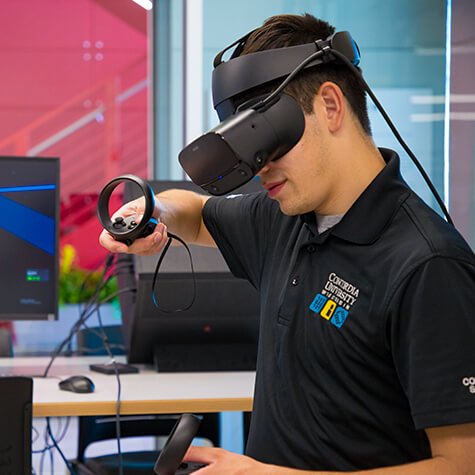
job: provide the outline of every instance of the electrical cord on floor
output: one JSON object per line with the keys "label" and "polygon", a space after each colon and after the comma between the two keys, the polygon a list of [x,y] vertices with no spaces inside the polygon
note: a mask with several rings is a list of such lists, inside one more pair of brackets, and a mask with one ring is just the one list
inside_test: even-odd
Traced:
{"label": "electrical cord on floor", "polygon": [[[50,418],[46,416],[47,429],[49,437],[53,443],[53,445],[56,449],[60,455],[66,465],[68,469],[72,475],[76,475],[76,473],[71,465],[60,448],[52,433],[50,422]],[[51,468],[52,473],[54,473],[53,464],[53,459],[51,455],[51,464],[52,470]],[[52,454],[52,452],[49,453]]]}
{"label": "electrical cord on floor", "polygon": [[[174,313],[184,311],[188,309],[193,305],[196,295],[196,282],[191,251],[185,242],[180,238],[174,234],[168,233],[169,238],[158,260],[153,279],[152,288],[152,296],[155,306],[165,313]],[[191,272],[193,276],[193,294],[190,303],[183,307],[171,310],[160,308],[155,294],[155,290],[159,269],[168,250],[171,244],[173,238],[184,246],[190,258],[190,262]],[[56,358],[65,347],[80,330],[84,326],[86,322],[93,314],[97,314],[100,331],[99,335],[102,339],[104,346],[111,360],[117,381],[118,387],[116,411],[116,432],[119,462],[119,475],[123,475],[123,464],[121,447],[120,416],[121,385],[119,373],[114,355],[112,354],[111,345],[105,332],[100,313],[100,305],[111,300],[121,294],[127,292],[136,291],[136,287],[130,287],[119,290],[113,294],[101,300],[99,297],[101,292],[105,287],[114,274],[107,275],[112,267],[115,258],[115,254],[110,254],[106,260],[105,267],[101,277],[101,283],[96,289],[94,293],[81,311],[78,319],[71,329],[69,335],[61,342],[53,353],[49,362],[44,372],[43,377],[47,377],[48,373]],[[75,475],[75,472],[61,450],[52,432],[49,418],[46,418],[47,422],[47,436],[45,433],[45,447],[42,451],[42,457],[40,467],[40,474],[42,470],[45,452],[49,450],[51,458],[51,448],[55,447],[69,470]],[[92,273],[85,277],[81,290],[85,287],[87,281]],[[51,446],[47,440],[48,435],[53,444]]]}
{"label": "electrical cord on floor", "polygon": [[[101,277],[102,281],[90,299],[85,305],[77,321],[72,327],[68,336],[60,344],[52,354],[51,358],[42,376],[47,377],[49,371],[56,358],[64,348],[79,331],[86,321],[97,312],[100,321],[100,325],[103,329],[99,311],[100,306],[121,294],[128,292],[136,291],[136,287],[130,287],[119,290],[105,298],[100,299],[100,293],[114,275],[106,276],[112,266],[115,255],[110,255],[107,259],[105,269]],[[46,418],[47,428],[45,432],[45,448],[38,453],[42,453],[40,465],[40,474],[43,471],[44,457],[48,450],[50,453],[51,463],[53,466],[52,449],[56,449],[72,474],[75,475],[74,470],[64,455],[59,446],[58,442],[53,435],[49,418]],[[116,365],[114,360],[114,366],[118,380],[118,393],[117,414],[120,415],[120,382]],[[117,429],[119,450],[120,450],[120,419],[118,419]],[[107,338],[105,344],[111,355],[110,347]],[[121,454],[120,457],[120,475],[122,475],[122,471]],[[48,442],[48,437],[52,440],[52,445]]]}
{"label": "electrical cord on floor", "polygon": [[[41,454],[40,461],[39,475],[43,474],[43,466],[45,457],[47,453],[49,453],[51,469],[51,473],[54,473],[54,464],[53,449],[55,448],[54,444],[50,444],[49,440],[50,438],[48,430],[48,425],[49,421],[47,421],[47,425],[44,432],[44,443],[45,445],[43,449],[36,451],[32,451],[32,453]],[[61,425],[59,425],[58,430],[63,431],[57,441],[58,442],[63,439],[68,429],[70,417],[66,417],[66,423],[63,429],[61,429]]]}
{"label": "electrical cord on floor", "polygon": [[[57,443],[59,444],[64,438],[66,434],[70,424],[71,417],[67,416],[66,418],[65,416],[66,422],[63,428],[62,429],[60,425],[57,430],[57,431],[62,433],[56,439]],[[43,453],[54,448],[54,445],[50,445],[48,442],[42,449],[38,450],[32,450],[33,455],[34,454],[38,454]],[[36,432],[37,436],[32,443],[32,444],[38,440],[40,435],[38,431],[34,428],[32,429]]]}
{"label": "electrical cord on floor", "polygon": [[112,363],[117,381],[118,389],[117,395],[116,414],[116,433],[118,453],[119,463],[119,475],[123,475],[123,461],[121,447],[120,417],[121,386],[120,377],[115,358],[112,352],[110,343],[103,326],[102,319],[100,314],[100,310],[98,308],[97,313],[98,321],[100,330],[102,334],[102,340],[104,344],[104,347],[110,358]]}

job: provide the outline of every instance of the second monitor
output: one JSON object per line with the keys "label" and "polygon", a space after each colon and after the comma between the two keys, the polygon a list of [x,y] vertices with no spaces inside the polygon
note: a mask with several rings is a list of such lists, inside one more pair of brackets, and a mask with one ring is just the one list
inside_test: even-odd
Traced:
{"label": "second monitor", "polygon": [[[158,309],[152,301],[152,274],[141,274],[139,278],[133,322],[130,328],[128,357],[129,363],[146,363],[153,362],[158,371],[207,371],[230,370],[254,370],[256,363],[259,314],[258,293],[247,281],[233,277],[230,273],[205,273],[201,272],[194,275],[190,273],[168,273],[159,275],[155,291],[157,297]],[[174,312],[172,310],[184,307],[191,301],[193,294],[193,279],[196,284],[196,296],[193,305],[184,311]]]}
{"label": "second monitor", "polygon": [[[169,249],[169,253],[164,259],[157,281],[155,291],[158,307],[154,304],[152,294],[153,275],[158,256],[139,256],[121,255],[122,262],[119,283],[121,287],[137,287],[136,294],[124,294],[121,298],[123,328],[129,363],[153,363],[158,371],[205,371],[228,370],[255,370],[259,321],[259,295],[249,282],[233,277],[218,249],[190,246],[194,261],[195,275],[191,274],[188,255],[181,245]],[[170,182],[152,181],[151,185],[155,193],[174,187],[199,191],[192,182]],[[196,298],[192,307],[179,313],[172,310],[187,306],[193,296],[193,279],[196,283]],[[135,198],[132,187],[125,187],[124,202]],[[252,192],[262,188],[257,183],[244,191]]]}

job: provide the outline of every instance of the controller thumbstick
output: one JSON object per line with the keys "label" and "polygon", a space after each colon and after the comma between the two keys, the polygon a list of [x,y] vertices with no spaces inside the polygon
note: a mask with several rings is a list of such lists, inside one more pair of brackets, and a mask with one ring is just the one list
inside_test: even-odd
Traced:
{"label": "controller thumbstick", "polygon": [[116,217],[114,223],[113,222],[113,227],[117,229],[118,228],[120,228],[126,225],[123,217],[119,216],[120,217]]}

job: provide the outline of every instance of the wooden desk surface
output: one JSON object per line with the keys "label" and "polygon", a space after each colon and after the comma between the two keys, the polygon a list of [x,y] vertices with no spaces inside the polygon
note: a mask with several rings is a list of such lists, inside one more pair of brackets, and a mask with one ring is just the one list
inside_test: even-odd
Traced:
{"label": "wooden desk surface", "polygon": [[[237,411],[251,411],[255,372],[162,373],[157,373],[152,369],[137,365],[141,368],[139,374],[120,374],[121,390],[121,414],[142,414]],[[88,370],[90,363],[107,363],[106,357],[58,357],[50,370],[48,378],[34,377],[33,402],[33,417],[85,415],[112,415],[116,413],[118,390],[116,375],[106,375]],[[17,357],[15,358],[0,358],[0,375],[42,375],[49,361],[49,357]],[[95,383],[95,392],[86,394],[73,393],[59,389],[58,383],[60,379],[79,374],[87,376]],[[119,357],[117,361],[125,361]]]}

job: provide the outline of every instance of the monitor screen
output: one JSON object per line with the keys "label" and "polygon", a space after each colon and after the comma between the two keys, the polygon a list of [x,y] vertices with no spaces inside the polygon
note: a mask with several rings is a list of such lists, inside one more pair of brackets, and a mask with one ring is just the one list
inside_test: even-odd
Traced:
{"label": "monitor screen", "polygon": [[2,217],[0,224],[0,320],[37,320],[44,319],[53,320],[57,318],[58,298],[58,272],[59,266],[58,251],[59,229],[59,158],[27,157],[10,157],[0,156],[0,213]]}

